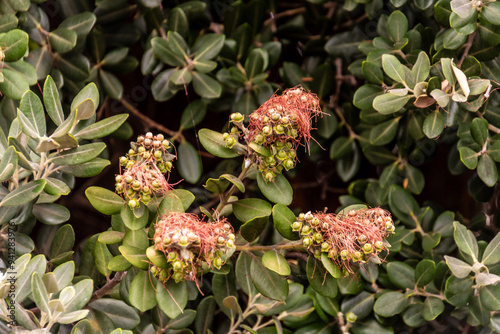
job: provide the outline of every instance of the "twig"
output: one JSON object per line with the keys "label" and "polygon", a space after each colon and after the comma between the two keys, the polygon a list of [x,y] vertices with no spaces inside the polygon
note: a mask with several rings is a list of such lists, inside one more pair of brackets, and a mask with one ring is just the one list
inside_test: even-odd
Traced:
{"label": "twig", "polygon": [[303,13],[307,10],[306,9],[305,7],[299,7],[301,8],[297,8],[283,11],[283,12],[278,13],[275,15],[264,21],[264,25],[266,26],[271,24],[273,23],[274,24],[276,20],[277,20],[284,17],[292,16],[298,14]]}
{"label": "twig", "polygon": [[[222,210],[227,204],[229,200],[232,195],[237,189],[237,187],[233,184],[232,186],[224,196],[223,198],[217,207],[214,214],[216,215],[215,218],[217,219],[219,214]],[[251,165],[251,164],[246,165],[248,164],[244,163],[246,164],[245,166],[238,177],[239,180],[243,180],[245,178],[246,174],[249,169]]]}
{"label": "twig", "polygon": [[91,298],[87,304],[87,305],[101,298],[110,292],[114,287],[120,283],[127,273],[127,271],[123,271],[125,272],[117,272],[112,279],[108,281],[105,285],[98,290],[94,292]]}
{"label": "twig", "polygon": [[149,127],[154,128],[163,132],[170,136],[175,137],[175,136],[179,137],[178,132],[176,131],[171,130],[160,124],[156,122],[147,116],[142,113],[127,101],[125,99],[121,98],[119,100],[122,105],[127,109],[135,116],[141,120],[145,125]]}
{"label": "twig", "polygon": [[474,38],[475,38],[477,31],[476,31],[469,35],[467,42],[464,45],[464,52],[461,57],[457,65],[460,68],[463,62],[467,56],[472,46]]}

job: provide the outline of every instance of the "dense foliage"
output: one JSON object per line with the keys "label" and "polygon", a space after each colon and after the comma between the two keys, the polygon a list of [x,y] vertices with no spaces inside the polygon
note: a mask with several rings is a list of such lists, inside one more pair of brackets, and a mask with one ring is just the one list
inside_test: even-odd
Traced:
{"label": "dense foliage", "polygon": [[390,0],[300,1],[18,0],[0,1],[0,252],[0,331],[18,333],[386,333],[418,331],[500,333],[500,236],[498,168],[500,160],[500,36],[500,2],[492,0]]}

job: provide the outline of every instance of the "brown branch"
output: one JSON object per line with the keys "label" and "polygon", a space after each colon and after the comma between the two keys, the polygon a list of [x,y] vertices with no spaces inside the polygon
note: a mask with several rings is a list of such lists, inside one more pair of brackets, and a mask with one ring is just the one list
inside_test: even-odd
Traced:
{"label": "brown branch", "polygon": [[171,130],[162,125],[156,122],[147,116],[142,113],[127,101],[125,99],[121,98],[119,100],[122,105],[128,110],[136,117],[140,119],[142,123],[146,125],[147,127],[154,128],[163,132],[167,134],[168,135],[173,137],[177,135],[177,137],[183,137],[177,134],[179,133],[176,131]]}
{"label": "brown branch", "polygon": [[467,56],[468,55],[473,43],[473,41],[476,35],[477,31],[476,31],[469,35],[467,42],[464,45],[464,52],[461,57],[458,63],[457,62],[457,67],[459,67],[460,68],[463,62]]}
{"label": "brown branch", "polygon": [[93,302],[94,301],[99,299],[110,293],[113,288],[120,283],[127,273],[127,271],[123,271],[125,272],[117,272],[111,280],[110,280],[103,286],[92,294],[92,296],[87,305]]}
{"label": "brown branch", "polygon": [[306,10],[306,8],[304,7],[299,7],[301,8],[297,8],[283,11],[283,12],[278,13],[270,18],[264,21],[264,25],[266,26],[273,23],[274,24],[276,20],[277,20],[284,17],[292,16],[298,14],[304,13]]}

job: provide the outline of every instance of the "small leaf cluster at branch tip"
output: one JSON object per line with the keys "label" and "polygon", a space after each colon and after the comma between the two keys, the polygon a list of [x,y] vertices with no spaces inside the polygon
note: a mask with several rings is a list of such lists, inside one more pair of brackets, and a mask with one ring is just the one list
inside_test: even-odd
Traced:
{"label": "small leaf cluster at branch tip", "polygon": [[139,201],[148,204],[154,195],[156,197],[165,195],[171,187],[168,183],[163,174],[171,171],[172,165],[172,161],[176,156],[168,152],[172,144],[161,134],[154,136],[150,131],[144,135],[138,136],[137,141],[131,143],[131,147],[127,155],[120,158],[120,164],[123,169],[120,175],[116,176],[115,188],[117,193],[122,195],[128,202],[128,204],[132,210],[140,206]]}
{"label": "small leaf cluster at branch tip", "polygon": [[309,212],[305,214],[301,213],[292,225],[292,230],[299,233],[304,246],[319,259],[324,252],[333,261],[352,274],[351,262],[357,262],[364,263],[370,260],[376,263],[380,262],[378,254],[390,246],[384,239],[389,235],[394,233],[395,229],[391,216],[388,212],[380,208],[352,210],[346,214],[320,213],[313,214]]}
{"label": "small leaf cluster at branch tip", "polygon": [[220,269],[235,250],[235,237],[233,228],[225,219],[212,223],[205,222],[195,215],[186,213],[171,212],[160,217],[155,227],[154,240],[154,250],[147,253],[153,265],[149,271],[163,282],[167,282],[171,277],[177,282],[186,280],[195,281],[198,274],[202,273],[205,267]]}
{"label": "small leaf cluster at branch tip", "polygon": [[294,168],[296,161],[296,150],[299,145],[303,145],[308,149],[312,127],[312,118],[322,115],[318,97],[314,94],[306,91],[300,86],[284,90],[282,95],[274,95],[250,115],[248,129],[243,126],[244,117],[239,113],[231,114],[230,123],[234,124],[229,133],[225,133],[223,138],[227,147],[232,148],[236,143],[239,136],[243,134],[245,140],[250,148],[247,154],[250,159],[257,164],[261,173],[266,181],[272,182],[277,174],[281,174],[283,168],[287,170]]}

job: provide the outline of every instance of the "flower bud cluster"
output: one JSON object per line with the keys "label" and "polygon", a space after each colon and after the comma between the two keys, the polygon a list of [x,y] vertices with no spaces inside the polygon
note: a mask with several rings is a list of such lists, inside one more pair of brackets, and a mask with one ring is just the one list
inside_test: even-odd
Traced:
{"label": "flower bud cluster", "polygon": [[143,135],[138,136],[137,141],[131,143],[131,147],[127,155],[120,158],[120,163],[122,170],[121,174],[116,176],[115,181],[115,188],[117,193],[122,195],[127,201],[129,206],[133,209],[139,207],[140,203],[148,204],[153,197],[164,195],[170,188],[170,187],[163,174],[170,172],[175,155],[168,152],[171,146],[170,142],[165,139],[163,135],[159,134],[155,136],[150,132]]}
{"label": "flower bud cluster", "polygon": [[220,269],[236,249],[234,231],[231,225],[224,220],[214,223],[210,223],[203,221],[195,214],[172,212],[161,217],[155,226],[154,241],[155,249],[163,253],[166,260],[163,265],[155,264],[150,269],[152,274],[164,282],[172,278],[177,282],[185,280],[195,281],[197,274],[202,272],[204,264],[210,268]]}
{"label": "flower bud cluster", "polygon": [[243,126],[244,116],[238,113],[231,114],[229,133],[225,133],[223,138],[227,147],[232,148],[242,134],[250,149],[248,155],[257,165],[265,180],[273,181],[276,175],[282,173],[283,169],[289,170],[294,168],[297,160],[296,151],[299,145],[308,146],[311,135],[312,125],[312,119],[322,113],[319,104],[319,100],[316,95],[306,91],[300,86],[283,91],[283,95],[274,95],[250,115],[248,129]]}
{"label": "flower bud cluster", "polygon": [[389,235],[394,233],[395,228],[390,213],[380,208],[353,210],[344,215],[338,215],[331,213],[301,213],[292,225],[292,230],[300,233],[303,245],[318,258],[324,253],[333,261],[348,271],[352,272],[350,265],[355,262],[365,263],[370,260],[378,262],[378,254],[391,246],[383,240]]}

